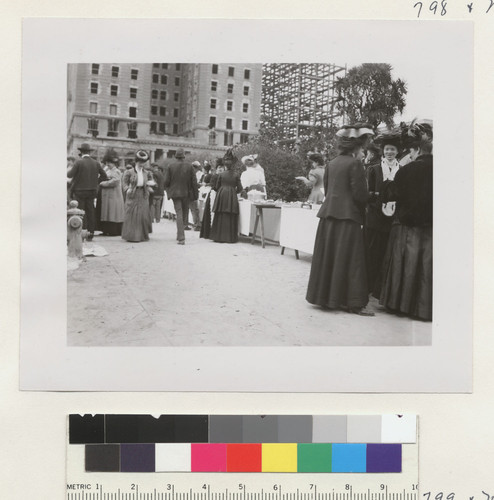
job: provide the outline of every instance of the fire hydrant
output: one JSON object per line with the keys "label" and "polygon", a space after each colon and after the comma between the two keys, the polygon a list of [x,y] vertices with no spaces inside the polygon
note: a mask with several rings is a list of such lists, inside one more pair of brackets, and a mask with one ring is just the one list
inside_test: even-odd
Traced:
{"label": "fire hydrant", "polygon": [[83,223],[84,211],[78,208],[78,201],[72,200],[69,205],[69,209],[67,211],[67,235],[68,257],[82,258],[83,254],[83,238],[85,238],[87,234],[87,230],[82,230]]}

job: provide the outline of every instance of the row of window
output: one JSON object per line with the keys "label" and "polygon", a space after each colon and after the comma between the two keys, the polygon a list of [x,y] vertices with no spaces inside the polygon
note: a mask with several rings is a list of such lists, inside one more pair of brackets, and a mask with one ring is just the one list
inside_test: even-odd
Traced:
{"label": "row of window", "polygon": [[[153,68],[159,69],[161,66],[161,69],[167,69],[169,68],[169,64],[167,63],[153,63]],[[181,64],[175,64],[175,70],[177,70],[177,71],[181,69]]]}
{"label": "row of window", "polygon": [[[215,93],[218,89],[218,81],[214,80],[211,80],[211,91]],[[228,83],[227,86],[227,93],[232,94],[233,94],[234,90],[234,84],[232,83]],[[246,86],[243,86],[243,93],[244,97],[249,95],[250,88],[248,85],[244,85]]]}
{"label": "row of window", "polygon": [[[150,127],[150,133],[153,134],[165,134],[166,132],[166,123],[162,122],[151,122]],[[173,126],[173,134],[178,134],[178,124],[174,123]]]}
{"label": "row of window", "polygon": [[[168,98],[167,91],[159,91],[155,89],[153,89],[151,94],[151,98],[154,99],[166,100]],[[178,92],[174,92],[174,96],[173,97],[175,102],[178,102],[180,97],[180,93]]]}
{"label": "row of window", "polygon": [[[229,65],[228,70],[228,76],[230,77],[234,77],[235,73],[235,67]],[[212,67],[212,74],[218,74],[219,65],[217,64],[213,64]],[[244,79],[250,79],[250,69],[244,69]]]}
{"label": "row of window", "polygon": [[[90,85],[90,93],[94,94],[98,94],[99,92],[99,84],[96,82],[91,82]],[[118,96],[119,92],[119,85],[112,84],[111,86],[110,84],[110,95],[113,96]],[[131,99],[136,99],[138,90],[136,87],[130,87],[129,91],[129,95]]]}
{"label": "row of window", "polygon": [[[166,107],[160,106],[161,107],[155,106],[151,106],[151,114],[154,115],[166,116]],[[173,114],[174,117],[178,117],[179,113],[179,109],[174,107]]]}
{"label": "row of window", "polygon": [[[119,133],[119,124],[118,120],[114,119],[109,119],[108,122],[107,137],[118,137]],[[96,138],[99,134],[99,120],[93,117],[88,119],[88,128],[87,133],[91,135]],[[137,139],[137,122],[128,122],[127,125],[128,134],[127,138]]]}
{"label": "row of window", "polygon": [[[213,109],[217,109],[218,100],[215,98],[211,98],[210,101],[210,108]],[[233,108],[234,102],[230,100],[226,100],[226,105],[227,111],[233,111]],[[249,104],[247,103],[243,103],[242,106],[242,110],[244,113],[248,113],[249,109]]]}
{"label": "row of window", "polygon": [[[98,103],[96,102],[90,102],[89,105],[89,112],[92,114],[97,114],[98,112]],[[118,106],[115,104],[110,104],[109,107],[109,115],[113,116],[117,116],[118,112]],[[129,106],[129,117],[137,117],[137,107],[133,106]]]}
{"label": "row of window", "polygon": [[[93,63],[91,66],[91,74],[94,75],[99,75],[100,73],[101,66],[102,65]],[[111,76],[115,78],[119,77],[120,70],[120,66],[111,66]],[[131,69],[131,79],[136,80],[138,79],[138,69]]]}
{"label": "row of window", "polygon": [[[94,102],[90,102],[89,105],[89,110],[91,114],[97,114],[98,112],[98,103]],[[129,106],[128,111],[128,116],[132,118],[136,118],[137,116],[137,107],[133,106]],[[109,114],[112,116],[117,116],[118,112],[118,110],[117,105],[113,104],[109,104]]]}
{"label": "row of window", "polygon": [[[168,75],[161,75],[154,73],[153,72],[152,78],[152,82],[156,84],[160,83],[163,85],[167,85],[168,83]],[[175,76],[174,81],[175,86],[180,86],[180,77],[176,77]]]}
{"label": "row of window", "polygon": [[[96,75],[100,75],[101,64],[92,63],[91,68],[91,74]],[[120,66],[111,66],[111,76],[114,78],[118,78],[120,71]],[[135,69],[130,69],[130,78],[136,81],[139,74],[139,70]],[[160,65],[160,63],[153,63],[153,68],[159,69],[161,65],[161,69],[168,69],[168,64],[164,63]],[[232,66],[228,66],[228,76],[235,77],[235,68]],[[218,64],[212,64],[211,71],[213,75],[218,75]],[[250,77],[250,69],[244,69],[244,79],[249,81]],[[175,68],[178,72],[180,69],[180,64],[175,64]],[[158,76],[160,75],[152,75],[154,76]]]}
{"label": "row of window", "polygon": [[[210,116],[209,121],[209,129],[216,128],[217,124],[217,120],[216,116]],[[225,122],[225,127],[228,131],[233,129],[233,119],[231,118],[227,118]],[[249,126],[248,125],[248,120],[242,120],[242,124],[241,126],[242,130],[248,130]]]}
{"label": "row of window", "polygon": [[[232,132],[226,132],[223,134],[224,138],[224,145],[227,146],[231,146],[233,145],[234,137],[234,133]],[[217,133],[213,132],[209,134],[209,145],[215,145],[217,144],[216,139]],[[240,143],[243,144],[248,142],[249,140],[249,134],[244,133],[240,133]]]}
{"label": "row of window", "polygon": [[[94,75],[100,75],[101,64],[93,63],[91,67],[91,73]],[[120,66],[111,66],[111,76],[115,78],[119,78]],[[235,73],[235,68],[232,66],[228,66],[228,77],[234,77]],[[131,69],[131,79],[138,79],[138,69]],[[218,74],[219,64],[212,64],[212,74]],[[244,69],[244,79],[250,79],[250,69]],[[160,74],[153,74],[153,82],[158,83]],[[162,69],[168,69],[168,63],[162,63],[161,66]],[[153,63],[153,68],[160,69],[160,63]],[[175,64],[175,69],[180,70],[181,66],[180,64]],[[180,85],[176,81],[180,79],[177,77],[175,80],[175,85]],[[166,75],[161,75],[162,81],[164,76],[166,80]],[[166,83],[160,82],[166,85]]]}
{"label": "row of window", "polygon": [[[151,98],[154,99],[166,100],[168,99],[168,95],[167,91],[158,91],[157,89],[153,89],[151,93]],[[179,101],[179,96],[180,96],[179,92],[175,92],[174,95],[174,101]]]}

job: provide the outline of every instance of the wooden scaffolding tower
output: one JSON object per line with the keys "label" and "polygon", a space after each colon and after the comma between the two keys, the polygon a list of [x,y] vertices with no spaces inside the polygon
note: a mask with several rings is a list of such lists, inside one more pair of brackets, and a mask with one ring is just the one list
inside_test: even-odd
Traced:
{"label": "wooden scaffolding tower", "polygon": [[331,64],[313,63],[309,64],[275,63],[263,65],[261,114],[263,126],[274,133],[280,144],[292,145],[298,143],[300,139],[310,136],[314,128],[328,128],[332,126],[338,117],[335,107],[336,97],[334,86],[337,76],[345,76],[346,67]]}

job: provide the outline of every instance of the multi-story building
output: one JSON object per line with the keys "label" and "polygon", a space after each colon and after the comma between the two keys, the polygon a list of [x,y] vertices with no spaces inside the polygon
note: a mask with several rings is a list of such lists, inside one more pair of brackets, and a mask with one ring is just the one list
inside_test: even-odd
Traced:
{"label": "multi-story building", "polygon": [[231,145],[248,141],[249,137],[258,133],[260,120],[262,66],[258,64],[193,64],[165,63],[143,64],[115,64],[87,63],[68,65],[68,154],[74,154],[82,142],[89,142],[96,151],[96,155],[101,158],[110,146],[124,159],[132,157],[136,149],[142,148],[150,152],[153,161],[165,156],[172,156],[179,147],[187,152],[208,153],[218,157]]}
{"label": "multi-story building", "polygon": [[234,144],[248,142],[250,136],[258,134],[260,123],[262,64],[231,64],[187,64],[184,69],[183,76],[183,99],[182,103],[180,129],[182,134],[187,137],[194,137],[203,143],[214,145],[230,146]]}
{"label": "multi-story building", "polygon": [[111,146],[117,150],[135,150],[135,143],[149,135],[149,114],[151,98],[151,67],[147,64],[108,64],[95,63],[91,64],[68,64],[68,125],[68,152],[74,151],[83,142],[91,142],[98,151]]}

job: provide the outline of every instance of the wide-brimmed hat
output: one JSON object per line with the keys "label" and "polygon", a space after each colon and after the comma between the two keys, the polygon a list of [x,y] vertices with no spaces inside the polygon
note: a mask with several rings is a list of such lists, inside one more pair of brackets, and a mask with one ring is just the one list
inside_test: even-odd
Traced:
{"label": "wide-brimmed hat", "polygon": [[145,162],[149,160],[149,156],[147,152],[143,150],[138,150],[135,154],[135,160],[138,162]]}
{"label": "wide-brimmed hat", "polygon": [[401,132],[395,131],[389,132],[383,133],[377,136],[374,140],[375,144],[379,146],[383,149],[386,145],[390,145],[396,147],[399,152],[402,149]]}
{"label": "wide-brimmed hat", "polygon": [[234,164],[235,163],[237,162],[237,158],[233,153],[233,152],[232,148],[229,148],[223,158],[223,161],[231,160]]}
{"label": "wide-brimmed hat", "polygon": [[345,125],[340,128],[336,133],[336,137],[355,138],[360,138],[364,136],[369,136],[374,135],[374,131],[372,129],[371,125],[365,123],[361,123],[360,122],[350,125]]}
{"label": "wide-brimmed hat", "polygon": [[194,161],[192,164],[192,166],[197,167],[201,167],[201,163],[198,161]]}
{"label": "wide-brimmed hat", "polygon": [[406,148],[415,147],[420,147],[422,143],[427,143],[431,144],[433,139],[433,132],[432,125],[428,123],[419,123],[416,118],[408,125],[402,122],[401,127],[401,139],[402,143]]}
{"label": "wide-brimmed hat", "polygon": [[82,152],[83,151],[93,151],[93,147],[92,149],[89,143],[82,143],[80,147],[78,147],[78,150]]}
{"label": "wide-brimmed hat", "polygon": [[253,161],[251,162],[255,163],[255,159],[254,155],[247,155],[243,157],[242,157],[241,161],[245,166],[246,162],[247,161]]}
{"label": "wide-brimmed hat", "polygon": [[180,148],[176,151],[175,156],[177,159],[181,159],[185,158],[185,154],[183,149],[181,148]]}

